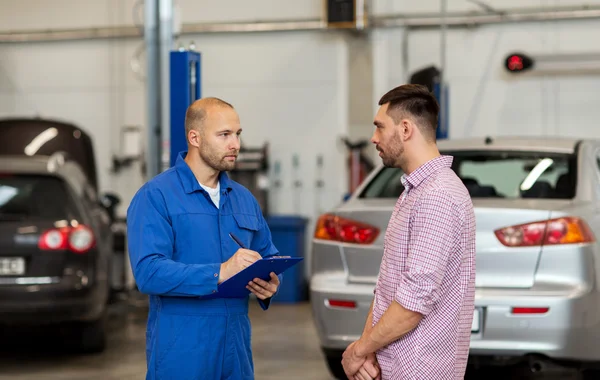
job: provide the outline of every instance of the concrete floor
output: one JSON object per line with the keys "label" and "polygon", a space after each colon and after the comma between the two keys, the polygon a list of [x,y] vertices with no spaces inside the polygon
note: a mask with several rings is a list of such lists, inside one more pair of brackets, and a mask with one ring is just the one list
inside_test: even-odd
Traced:
{"label": "concrete floor", "polygon": [[[145,334],[147,309],[144,302],[121,302],[111,308],[109,347],[102,355],[79,355],[71,353],[62,344],[60,336],[51,331],[10,331],[10,338],[3,332],[0,344],[0,379],[30,380],[101,380],[139,380],[145,378]],[[296,379],[327,380],[331,379],[320,351],[308,304],[290,305],[274,304],[268,312],[263,312],[256,302],[251,302],[252,307],[250,313],[253,329],[253,344],[256,380]]]}
{"label": "concrete floor", "polygon": [[[46,328],[37,331],[30,329],[13,329],[0,333],[0,380],[59,380],[141,380],[145,378],[145,334],[147,310],[145,299],[134,298],[127,301],[122,301],[111,307],[110,332],[108,348],[102,355],[80,355],[68,351],[57,331]],[[294,379],[331,380],[320,350],[312,319],[310,305],[306,303],[294,305],[273,304],[268,312],[263,312],[254,300],[250,312],[253,328],[253,344],[256,380]],[[503,371],[493,369],[467,375],[467,380],[518,379],[580,379],[576,377],[523,376],[523,370]]]}

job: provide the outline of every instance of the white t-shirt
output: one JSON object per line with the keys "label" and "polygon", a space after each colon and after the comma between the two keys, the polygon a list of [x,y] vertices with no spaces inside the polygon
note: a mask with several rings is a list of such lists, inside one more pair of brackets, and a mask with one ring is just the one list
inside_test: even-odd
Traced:
{"label": "white t-shirt", "polygon": [[199,183],[202,188],[209,194],[213,202],[217,208],[219,208],[220,196],[220,184],[221,183],[217,182],[217,187],[215,188],[211,188],[200,183]]}

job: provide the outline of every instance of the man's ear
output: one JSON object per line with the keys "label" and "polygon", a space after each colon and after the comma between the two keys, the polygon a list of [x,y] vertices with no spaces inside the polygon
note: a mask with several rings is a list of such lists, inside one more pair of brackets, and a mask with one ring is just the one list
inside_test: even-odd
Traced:
{"label": "man's ear", "polygon": [[198,147],[199,147],[201,140],[200,132],[194,129],[191,129],[188,133],[187,140],[188,138],[188,142],[191,146]]}
{"label": "man's ear", "polygon": [[415,132],[414,130],[415,126],[411,121],[407,119],[403,119],[400,126],[401,130],[400,132],[402,137],[403,141],[405,141],[411,138]]}

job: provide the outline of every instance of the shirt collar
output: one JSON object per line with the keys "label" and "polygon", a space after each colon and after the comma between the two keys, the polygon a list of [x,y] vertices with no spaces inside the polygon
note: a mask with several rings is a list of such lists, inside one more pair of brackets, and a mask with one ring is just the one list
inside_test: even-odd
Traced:
{"label": "shirt collar", "polygon": [[[174,167],[179,175],[184,191],[188,194],[197,191],[204,191],[199,184],[199,183],[188,164],[184,160],[187,154],[187,151],[183,151],[178,154],[176,162]],[[232,189],[231,185],[230,180],[226,172],[222,171],[219,174],[218,182],[219,180],[221,191],[225,190],[229,191]]]}
{"label": "shirt collar", "polygon": [[428,161],[424,164],[419,167],[414,171],[408,175],[405,174],[401,176],[401,181],[404,187],[416,187],[424,181],[424,180],[437,171],[442,168],[447,168],[451,167],[453,160],[452,156],[445,155],[441,155],[437,157]]}

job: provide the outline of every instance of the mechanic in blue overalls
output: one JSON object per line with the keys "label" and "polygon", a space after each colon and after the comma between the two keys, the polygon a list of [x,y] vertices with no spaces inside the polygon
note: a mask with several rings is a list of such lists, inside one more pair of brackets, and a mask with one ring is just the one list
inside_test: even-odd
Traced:
{"label": "mechanic in blue overalls", "polygon": [[[208,380],[230,379],[234,380],[255,379],[251,347],[251,327],[248,315],[248,297],[242,299],[222,298],[202,299],[216,292],[218,285],[262,257],[277,255],[278,251],[271,241],[271,234],[258,203],[249,190],[228,178],[226,171],[233,169],[240,146],[239,138],[241,131],[239,118],[232,105],[216,98],[204,98],[193,103],[187,110],[185,125],[188,147],[187,153],[180,153],[175,165],[146,183],[134,196],[127,213],[129,255],[136,283],[141,292],[151,296],[146,338],[147,379]],[[248,289],[255,294],[263,310],[268,308],[271,297],[276,294],[281,278],[272,273],[268,282],[258,279],[248,284]],[[243,249],[230,238],[230,232],[249,249]]]}

